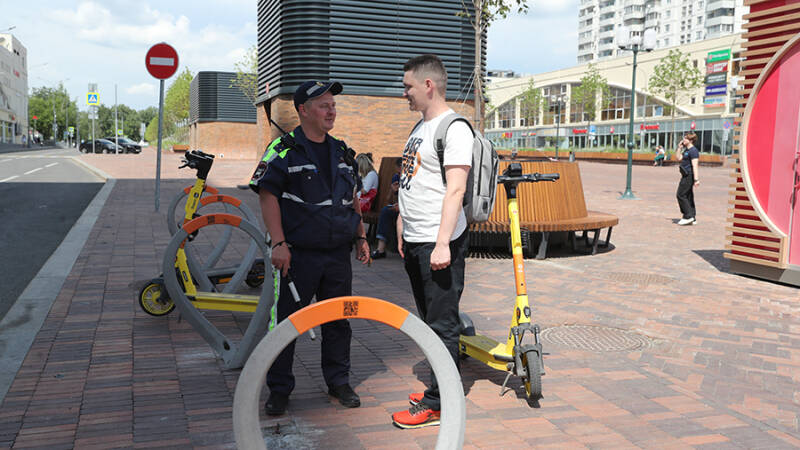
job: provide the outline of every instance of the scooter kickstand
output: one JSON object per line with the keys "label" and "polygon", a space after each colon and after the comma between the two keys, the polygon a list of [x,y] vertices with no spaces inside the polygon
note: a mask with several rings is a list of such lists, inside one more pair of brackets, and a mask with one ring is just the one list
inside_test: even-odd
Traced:
{"label": "scooter kickstand", "polygon": [[505,393],[506,391],[506,387],[509,380],[512,375],[512,372],[509,371],[501,387],[500,394],[498,394],[502,397]]}

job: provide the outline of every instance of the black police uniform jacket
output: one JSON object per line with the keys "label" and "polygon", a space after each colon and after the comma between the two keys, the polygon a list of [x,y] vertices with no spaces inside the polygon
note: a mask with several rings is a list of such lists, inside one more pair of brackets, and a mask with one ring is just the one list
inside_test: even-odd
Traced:
{"label": "black police uniform jacket", "polygon": [[360,180],[352,165],[348,164],[346,156],[349,150],[344,142],[326,134],[332,173],[330,177],[332,187],[320,173],[320,166],[316,154],[308,150],[311,145],[299,126],[291,132],[275,140],[269,145],[251,179],[250,186],[255,192],[265,188],[279,199],[282,226],[286,241],[293,246],[312,249],[333,249],[352,244],[361,216],[353,209],[354,193],[360,186]]}

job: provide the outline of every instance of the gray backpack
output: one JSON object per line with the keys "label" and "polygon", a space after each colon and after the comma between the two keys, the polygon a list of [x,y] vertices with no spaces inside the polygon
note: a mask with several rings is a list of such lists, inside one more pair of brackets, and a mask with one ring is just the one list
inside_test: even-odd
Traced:
{"label": "gray backpack", "polygon": [[464,210],[468,223],[478,223],[487,221],[492,212],[495,200],[497,185],[499,158],[497,153],[494,149],[493,144],[479,132],[475,130],[467,119],[456,113],[452,113],[445,116],[436,129],[434,136],[434,144],[440,164],[443,184],[446,184],[444,165],[444,153],[447,129],[456,121],[462,121],[468,125],[474,136],[472,152],[472,165],[469,173],[463,202]]}

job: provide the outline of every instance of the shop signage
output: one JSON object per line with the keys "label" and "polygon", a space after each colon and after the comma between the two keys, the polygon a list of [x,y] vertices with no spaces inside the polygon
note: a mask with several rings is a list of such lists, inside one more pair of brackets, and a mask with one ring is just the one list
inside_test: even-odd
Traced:
{"label": "shop signage", "polygon": [[505,132],[501,134],[501,138],[511,138],[512,136],[512,132]]}
{"label": "shop signage", "polygon": [[705,96],[712,96],[725,95],[727,91],[727,87],[726,83],[721,85],[716,85],[706,86],[705,91]]}
{"label": "shop signage", "polygon": [[725,84],[727,81],[727,72],[721,72],[723,73],[710,74],[705,76],[705,84],[708,85]]}
{"label": "shop signage", "polygon": [[716,62],[708,63],[706,72],[709,74],[727,72],[728,68],[728,61],[722,61],[720,62]]}
{"label": "shop signage", "polygon": [[708,53],[706,62],[709,63],[720,61],[728,61],[731,56],[731,49],[724,49],[726,50],[713,51]]}
{"label": "shop signage", "polygon": [[586,134],[588,130],[586,129],[573,129],[573,134]]}
{"label": "shop signage", "polygon": [[653,124],[649,125],[641,124],[640,126],[640,130],[650,131],[653,130],[658,130],[660,129],[660,125],[658,124]]}
{"label": "shop signage", "polygon": [[690,125],[690,129],[693,130],[697,129],[696,128],[696,122],[694,121],[692,121]]}
{"label": "shop signage", "polygon": [[704,100],[704,107],[720,107],[725,105],[725,97],[723,96],[717,96],[713,97],[705,97]]}
{"label": "shop signage", "polygon": [[614,132],[614,128],[612,125],[610,128],[610,133],[613,134]]}

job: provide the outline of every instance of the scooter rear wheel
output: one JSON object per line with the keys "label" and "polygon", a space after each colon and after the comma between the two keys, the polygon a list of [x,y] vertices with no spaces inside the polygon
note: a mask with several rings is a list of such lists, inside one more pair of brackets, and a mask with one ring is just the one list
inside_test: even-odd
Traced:
{"label": "scooter rear wheel", "polygon": [[529,400],[539,400],[542,396],[541,374],[542,370],[540,357],[536,351],[530,350],[524,354],[524,362],[526,369],[526,374],[524,383],[526,394]]}
{"label": "scooter rear wheel", "polygon": [[265,265],[263,261],[257,261],[252,265],[250,270],[246,278],[245,277],[245,282],[249,287],[256,288],[260,287],[263,284],[265,275]]}
{"label": "scooter rear wheel", "polygon": [[139,294],[139,303],[141,308],[148,314],[155,316],[163,316],[168,314],[174,310],[175,304],[169,295],[162,282],[155,279],[142,288]]}

